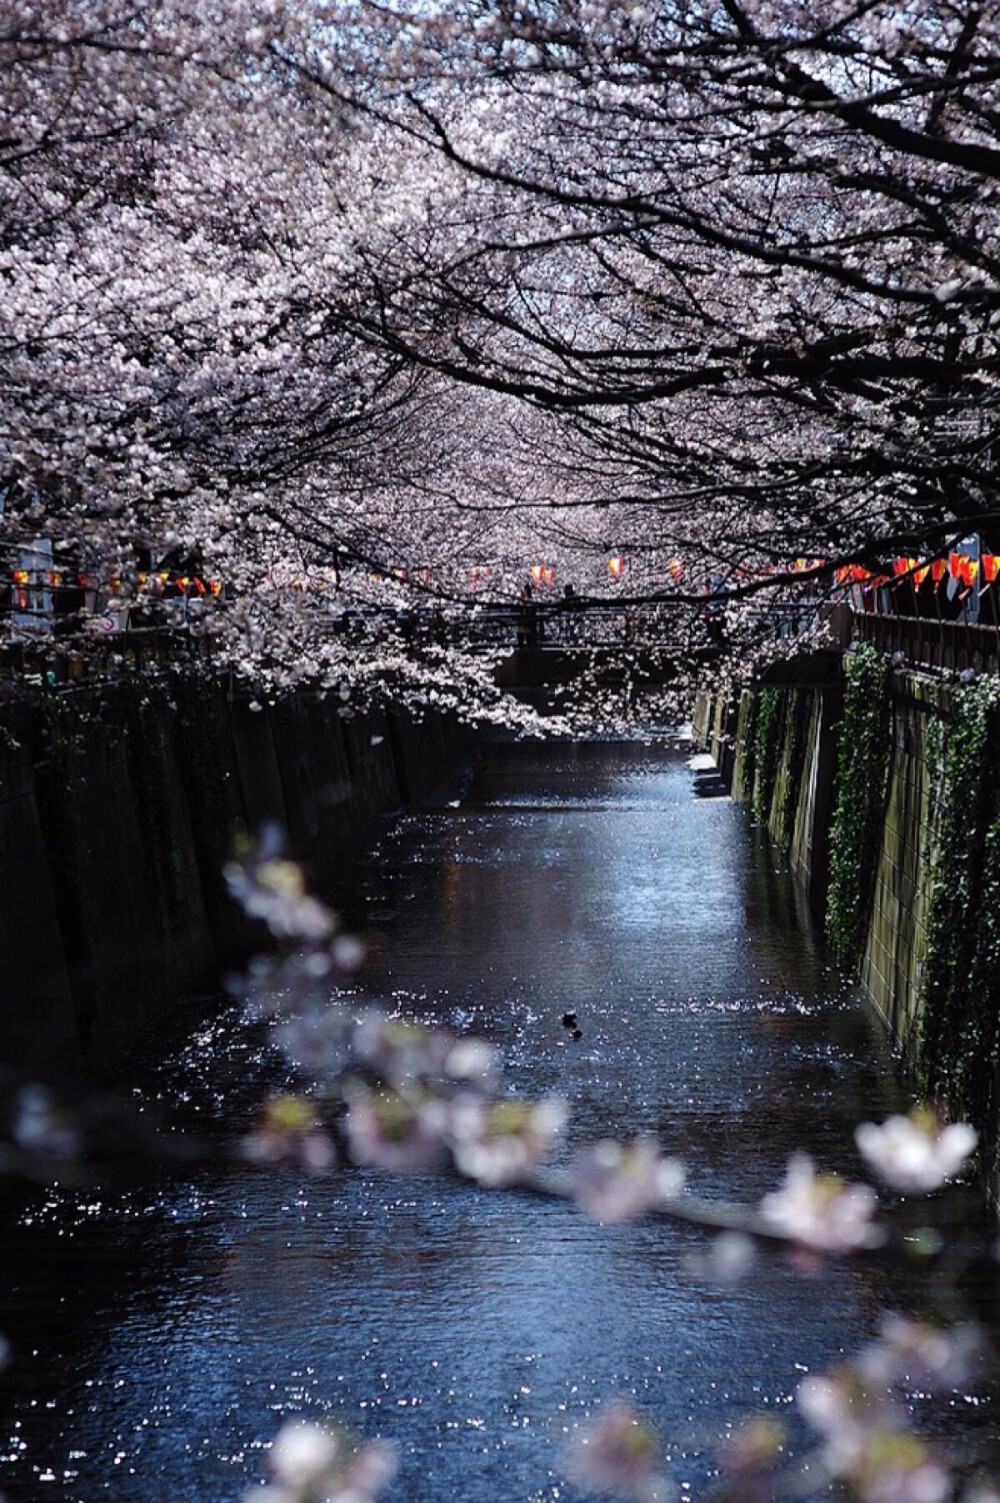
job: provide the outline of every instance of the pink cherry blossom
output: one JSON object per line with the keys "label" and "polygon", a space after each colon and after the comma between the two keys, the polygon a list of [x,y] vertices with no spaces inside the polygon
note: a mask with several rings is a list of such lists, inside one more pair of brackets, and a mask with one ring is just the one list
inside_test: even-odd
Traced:
{"label": "pink cherry blossom", "polygon": [[623,1401],[609,1401],[594,1418],[575,1430],[567,1447],[566,1474],[581,1487],[633,1503],[667,1503],[676,1496],[676,1489],[664,1475],[662,1451],[655,1429],[634,1407]]}
{"label": "pink cherry blossom", "polygon": [[976,1147],[979,1134],[967,1123],[943,1124],[933,1112],[925,1108],[916,1108],[906,1116],[899,1114],[891,1116],[882,1124],[862,1123],[856,1128],[855,1137],[859,1150],[868,1164],[886,1184],[897,1190],[924,1193],[937,1189],[959,1173]]}
{"label": "pink cherry blossom", "polygon": [[662,1202],[673,1200],[683,1192],[684,1168],[677,1160],[663,1157],[655,1140],[641,1137],[628,1145],[609,1140],[600,1142],[576,1155],[573,1166],[573,1194],[581,1208],[595,1220],[613,1222],[630,1220]]}
{"label": "pink cherry blossom", "polygon": [[268,1465],[274,1481],[245,1495],[246,1503],[259,1499],[261,1503],[373,1503],[394,1475],[396,1468],[395,1448],[381,1440],[359,1441],[339,1426],[298,1419],[288,1421],[278,1433],[268,1453]]}
{"label": "pink cherry blossom", "polygon": [[876,1245],[882,1239],[871,1221],[877,1206],[877,1196],[872,1188],[864,1184],[848,1185],[838,1176],[817,1173],[808,1154],[797,1152],[791,1156],[781,1188],[765,1196],[760,1205],[761,1214],[778,1232],[807,1247],[829,1252],[847,1252],[862,1247]]}
{"label": "pink cherry blossom", "polygon": [[456,1166],[461,1173],[486,1185],[514,1184],[547,1155],[566,1121],[568,1107],[560,1098],[550,1097],[535,1101],[509,1095],[491,1102],[467,1093],[456,1100],[450,1112],[450,1139]]}

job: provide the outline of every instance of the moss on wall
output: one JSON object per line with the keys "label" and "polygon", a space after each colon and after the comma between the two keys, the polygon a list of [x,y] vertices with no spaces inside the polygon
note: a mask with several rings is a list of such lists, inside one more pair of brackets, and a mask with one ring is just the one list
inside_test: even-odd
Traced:
{"label": "moss on wall", "polygon": [[934,846],[921,1005],[918,1064],[927,1090],[946,1099],[952,1111],[980,1120],[992,1113],[997,1064],[998,961],[1000,957],[1000,821],[997,816],[997,707],[1000,702],[1000,685],[994,680],[984,680],[956,694],[950,721],[944,727],[934,793]]}
{"label": "moss on wall", "polygon": [[996,1193],[1000,1109],[1000,682],[987,678],[966,687],[893,667],[887,659],[866,646],[848,657],[834,771],[833,729],[838,705],[824,700],[824,690],[771,686],[743,693],[740,702],[732,784],[733,797],[752,806],[779,845],[789,850],[796,875],[809,888],[828,839],[831,871],[825,920],[832,957],[860,983],[887,1023],[923,1093],[933,1096],[948,1115],[972,1120],[983,1140],[982,1166]]}
{"label": "moss on wall", "polygon": [[787,713],[787,692],[775,687],[764,687],[755,694],[757,708],[754,727],[754,739],[752,800],[754,811],[763,822],[769,822],[778,774]]}
{"label": "moss on wall", "polygon": [[830,879],[827,903],[826,930],[833,958],[847,973],[856,974],[860,967],[872,906],[883,825],[891,747],[891,726],[888,660],[865,645],[848,660],[843,716],[839,727],[835,801],[830,832]]}

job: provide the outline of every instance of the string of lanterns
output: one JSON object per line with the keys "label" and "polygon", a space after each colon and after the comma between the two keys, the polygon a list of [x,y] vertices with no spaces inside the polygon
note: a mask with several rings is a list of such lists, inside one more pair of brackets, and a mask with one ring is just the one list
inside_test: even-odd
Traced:
{"label": "string of lanterns", "polygon": [[[29,591],[43,589],[58,590],[75,588],[94,590],[100,587],[96,577],[85,572],[71,573],[59,570],[18,568],[10,571],[17,610],[28,610],[30,605]],[[174,585],[182,594],[192,589],[199,595],[220,596],[223,583],[217,579],[204,579],[194,575],[171,576],[168,571],[138,572],[135,579],[140,592],[157,594]],[[104,586],[111,595],[119,595],[124,587],[121,579],[113,578]]]}
{"label": "string of lanterns", "polygon": [[[967,588],[978,582],[982,590],[993,584],[1000,572],[1000,554],[983,552],[978,556],[951,550],[947,556],[925,561],[912,556],[898,556],[880,570],[853,563],[839,566],[832,572],[836,585],[860,585],[865,591],[886,585],[895,586],[907,579],[918,589],[929,577],[936,588],[947,579],[955,579]],[[96,588],[99,582],[93,575],[83,572],[70,574],[61,570],[16,568],[10,574],[18,609],[26,609],[29,589]],[[172,576],[168,571],[138,572],[135,579],[141,593],[159,593],[171,586],[186,594],[191,588],[200,595],[220,595],[222,582],[193,575]],[[803,573],[823,569],[824,559],[799,557],[784,565],[766,565],[756,569],[737,569],[737,578],[776,573]],[[555,583],[555,567],[536,563],[527,570],[533,587],[550,588]],[[613,580],[623,577],[627,560],[619,553],[606,558],[607,573]],[[431,577],[429,568],[408,570],[394,567],[390,576],[400,581],[415,577],[425,582]],[[473,587],[487,582],[491,573],[490,565],[479,565],[468,572]],[[682,558],[674,556],[666,564],[671,580],[678,581],[687,567]],[[123,582],[114,578],[105,586],[113,595],[121,592]],[[303,581],[296,577],[295,586],[303,589]],[[277,575],[268,577],[277,583]]]}
{"label": "string of lanterns", "polygon": [[979,557],[952,550],[947,558],[941,557],[928,561],[908,556],[898,557],[891,562],[891,573],[870,570],[858,564],[851,564],[839,567],[833,572],[837,584],[859,584],[865,589],[900,583],[907,576],[918,589],[929,577],[936,589],[945,579],[956,579],[966,587],[970,587],[979,580],[981,588],[986,588],[994,582],[1000,570],[1000,555],[984,552]]}

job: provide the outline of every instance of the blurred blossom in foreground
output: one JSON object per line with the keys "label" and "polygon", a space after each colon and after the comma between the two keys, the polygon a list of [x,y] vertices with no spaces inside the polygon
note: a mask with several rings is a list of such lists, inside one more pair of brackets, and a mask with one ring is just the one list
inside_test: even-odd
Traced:
{"label": "blurred blossom in foreground", "polygon": [[893,1401],[890,1391],[877,1385],[869,1386],[855,1369],[846,1366],[823,1376],[803,1380],[796,1397],[806,1419],[822,1436],[821,1461],[830,1478],[847,1483],[861,1503],[943,1503],[953,1493],[948,1469],[910,1428],[907,1413]]}
{"label": "blurred blossom in foreground", "polygon": [[375,1090],[359,1085],[349,1090],[346,1126],[351,1157],[356,1164],[393,1171],[411,1171],[442,1166],[447,1158],[448,1107],[445,1101],[432,1095],[400,1092],[389,1088]]}
{"label": "blurred blossom in foreground", "polygon": [[716,1453],[722,1479],[721,1498],[739,1499],[741,1503],[771,1503],[777,1492],[776,1471],[783,1458],[786,1436],[785,1426],[775,1416],[761,1415],[751,1418],[734,1428],[718,1447]]}
{"label": "blurred blossom in foreground", "polygon": [[546,1156],[566,1121],[567,1107],[561,1099],[550,1097],[535,1102],[507,1096],[492,1102],[470,1095],[455,1101],[451,1114],[452,1150],[456,1166],[461,1173],[486,1185],[495,1186],[514,1183]]}
{"label": "blurred blossom in foreground", "polygon": [[848,1185],[837,1175],[817,1174],[809,1156],[798,1151],[789,1159],[784,1182],[780,1188],[764,1197],[760,1207],[762,1216],[780,1233],[807,1247],[822,1251],[841,1252],[881,1245],[882,1236],[870,1221],[877,1206],[877,1197],[872,1187],[862,1184]]}
{"label": "blurred blossom in foreground", "polygon": [[335,917],[328,908],[307,892],[303,872],[298,864],[281,856],[282,837],[275,827],[268,827],[262,834],[257,845],[226,865],[224,874],[229,892],[249,916],[260,919],[266,923],[276,937],[301,939],[313,943],[322,943],[333,938],[337,925]]}
{"label": "blurred blossom in foreground", "polygon": [[293,862],[277,859],[257,864],[250,879],[246,869],[231,865],[226,869],[230,891],[242,901],[245,911],[252,917],[262,919],[277,937],[300,937],[319,942],[331,933],[333,919],[330,910],[305,892],[300,868]]}
{"label": "blurred blossom in foreground", "polygon": [[372,1503],[394,1475],[396,1468],[395,1450],[390,1444],[380,1441],[358,1441],[340,1427],[295,1419],[286,1424],[276,1437],[268,1455],[268,1466],[275,1480],[245,1494],[245,1503]]}
{"label": "blurred blossom in foreground", "polygon": [[243,1155],[252,1162],[264,1163],[287,1162],[297,1163],[308,1169],[319,1171],[334,1167],[337,1160],[335,1143],[322,1125],[315,1107],[303,1097],[283,1093],[264,1102],[259,1122],[243,1141]]}
{"label": "blurred blossom in foreground", "polygon": [[962,1169],[979,1141],[976,1131],[967,1123],[942,1124],[936,1114],[927,1107],[917,1107],[907,1115],[892,1115],[880,1126],[870,1123],[860,1124],[855,1133],[856,1144],[867,1164],[889,1186],[897,1190],[926,1193],[942,1186]]}
{"label": "blurred blossom in foreground", "polygon": [[565,1463],[568,1477],[581,1488],[613,1496],[631,1503],[663,1503],[675,1497],[675,1488],[663,1475],[661,1447],[654,1427],[630,1405],[620,1401],[611,1401],[604,1406],[596,1417],[576,1430],[568,1445]]}
{"label": "blurred blossom in foreground", "polygon": [[69,1158],[81,1152],[83,1147],[82,1137],[66,1109],[57,1103],[45,1087],[31,1083],[21,1088],[16,1098],[11,1130],[13,1138],[21,1148],[46,1155]]}
{"label": "blurred blossom in foreground", "polygon": [[663,1201],[675,1200],[683,1191],[685,1173],[683,1165],[677,1160],[663,1157],[654,1138],[642,1137],[627,1145],[610,1140],[602,1141],[579,1153],[574,1162],[573,1197],[588,1216],[602,1222],[620,1222],[635,1218]]}
{"label": "blurred blossom in foreground", "polygon": [[735,1230],[727,1230],[711,1238],[706,1248],[689,1254],[685,1257],[684,1264],[685,1271],[695,1277],[723,1284],[736,1284],[751,1271],[756,1261],[757,1251],[753,1238],[746,1233]]}
{"label": "blurred blossom in foreground", "polygon": [[900,1386],[906,1384],[937,1392],[950,1391],[969,1381],[987,1355],[982,1335],[974,1325],[966,1324],[944,1329],[908,1317],[888,1314],[882,1318],[879,1339],[873,1342],[860,1353],[854,1364],[866,1382]]}
{"label": "blurred blossom in foreground", "polygon": [[406,1087],[416,1080],[431,1079],[468,1083],[485,1087],[495,1083],[496,1058],[494,1048],[484,1041],[468,1038],[457,1038],[447,1030],[391,1017],[378,1008],[370,1007],[358,1014],[352,1047],[357,1062],[398,1087]]}

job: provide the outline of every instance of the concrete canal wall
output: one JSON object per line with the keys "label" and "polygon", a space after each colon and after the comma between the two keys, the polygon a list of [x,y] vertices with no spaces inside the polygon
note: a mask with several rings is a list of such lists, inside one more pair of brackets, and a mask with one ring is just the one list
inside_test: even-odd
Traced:
{"label": "concrete canal wall", "polygon": [[754,809],[782,850],[818,917],[824,913],[829,876],[829,834],[836,759],[836,732],[842,710],[843,693],[839,681],[809,686],[792,685],[744,691],[738,698],[724,694],[699,695],[695,715],[695,737],[699,746],[710,752],[733,799]]}
{"label": "concrete canal wall", "polygon": [[247,925],[223,889],[222,868],[235,834],[275,820],[288,832],[290,852],[303,862],[320,889],[336,874],[337,858],[377,814],[425,795],[470,750],[466,732],[432,715],[418,724],[376,712],[345,719],[336,700],[304,696],[261,707],[212,678],[175,676],[150,682],[23,694],[0,705],[0,1059],[20,1073],[97,1070],[151,1025],[182,995],[209,982],[218,966],[248,942]]}
{"label": "concrete canal wall", "polygon": [[949,1114],[973,1120],[984,1141],[984,1170],[996,1199],[1000,1093],[1000,777],[997,679],[967,684],[894,667],[868,647],[846,660],[846,669],[835,683],[761,685],[734,698],[721,693],[699,697],[695,722],[696,741],[711,752],[734,798],[753,809],[787,857],[826,933],[834,957],[860,985],[883,1019],[920,1094],[936,1099]]}

